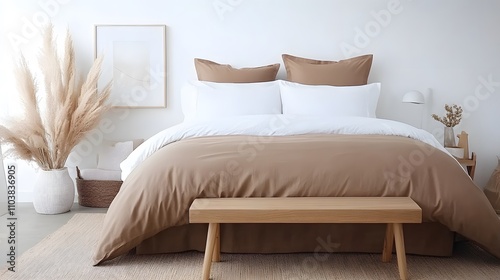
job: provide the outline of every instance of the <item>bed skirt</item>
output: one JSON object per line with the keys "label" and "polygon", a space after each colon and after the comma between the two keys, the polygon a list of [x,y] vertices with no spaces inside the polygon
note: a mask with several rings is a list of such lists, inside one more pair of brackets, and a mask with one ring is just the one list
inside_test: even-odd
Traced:
{"label": "bed skirt", "polygon": [[[310,252],[343,252],[382,253],[386,225],[382,224],[221,224],[221,252],[226,253],[287,253]],[[168,229],[142,242],[136,249],[136,254],[147,254],[168,253],[190,251],[204,251],[207,234],[207,224],[189,224]],[[405,247],[408,254],[435,256],[452,256],[454,233],[444,226],[438,223],[424,223],[422,224],[404,224]]]}

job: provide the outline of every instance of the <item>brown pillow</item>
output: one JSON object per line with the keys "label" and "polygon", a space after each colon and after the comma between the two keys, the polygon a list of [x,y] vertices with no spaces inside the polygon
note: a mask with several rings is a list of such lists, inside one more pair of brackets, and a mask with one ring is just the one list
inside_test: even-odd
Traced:
{"label": "brown pillow", "polygon": [[197,72],[198,80],[203,81],[227,83],[242,83],[263,82],[274,81],[279,70],[280,64],[274,64],[265,66],[250,68],[245,68],[237,69],[227,64],[219,64],[215,62],[203,59],[195,58],[195,67]]}
{"label": "brown pillow", "polygon": [[338,61],[324,61],[298,57],[286,54],[282,55],[286,70],[288,81],[311,85],[353,86],[358,85],[366,85],[372,63],[373,55],[365,55]]}

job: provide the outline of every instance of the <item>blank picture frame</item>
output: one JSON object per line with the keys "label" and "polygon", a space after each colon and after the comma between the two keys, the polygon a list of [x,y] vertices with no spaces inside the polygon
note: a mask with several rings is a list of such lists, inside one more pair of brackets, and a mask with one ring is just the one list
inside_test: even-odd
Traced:
{"label": "blank picture frame", "polygon": [[113,108],[166,108],[166,25],[95,25],[95,57],[104,56],[101,71],[101,76],[98,83],[98,91],[102,90],[107,83],[112,81],[112,88],[110,96],[110,101]]}

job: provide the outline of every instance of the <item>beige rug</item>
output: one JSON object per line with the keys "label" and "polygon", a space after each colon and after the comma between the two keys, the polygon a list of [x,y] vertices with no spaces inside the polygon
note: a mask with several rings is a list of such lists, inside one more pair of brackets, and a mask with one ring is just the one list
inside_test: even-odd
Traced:
{"label": "beige rug", "polygon": [[[96,268],[91,265],[91,258],[105,214],[76,214],[69,222],[18,258],[17,270],[15,273],[2,269],[0,273],[0,279],[97,279],[201,279],[203,254],[197,252],[157,255],[125,255]],[[222,254],[223,262],[215,263],[212,268],[212,277],[218,280],[255,279],[281,279],[286,280],[325,279],[399,279],[395,256],[391,263],[381,263],[381,254],[323,254],[315,256],[311,254],[285,254],[267,255],[245,254]],[[457,245],[454,258],[445,258],[408,256],[408,268],[411,279],[500,279],[500,262],[472,244],[465,242]]]}

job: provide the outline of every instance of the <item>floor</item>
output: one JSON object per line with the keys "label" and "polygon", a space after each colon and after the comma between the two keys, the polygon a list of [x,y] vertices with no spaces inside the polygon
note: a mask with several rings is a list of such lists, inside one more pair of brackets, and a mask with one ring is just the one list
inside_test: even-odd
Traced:
{"label": "floor", "polygon": [[[59,228],[67,222],[75,213],[105,213],[108,208],[92,208],[80,206],[79,204],[75,203],[70,211],[62,214],[52,215],[43,215],[36,213],[32,203],[17,203],[16,208],[16,215],[17,219],[16,226],[16,233],[15,237],[16,241],[16,255],[19,256],[27,250],[35,245],[45,237]],[[7,221],[8,215],[0,216],[0,252],[7,252],[8,244],[7,239],[10,234]]]}

